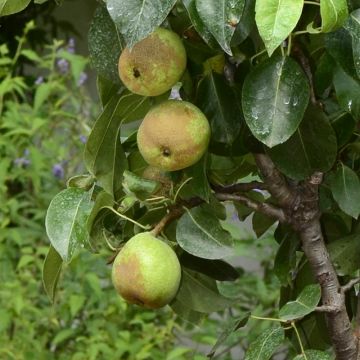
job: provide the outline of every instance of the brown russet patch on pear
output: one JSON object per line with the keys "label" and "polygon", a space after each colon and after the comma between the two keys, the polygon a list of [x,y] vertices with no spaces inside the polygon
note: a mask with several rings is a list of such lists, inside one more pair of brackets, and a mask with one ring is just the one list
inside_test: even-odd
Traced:
{"label": "brown russet patch on pear", "polygon": [[[175,67],[182,69],[184,65],[182,57],[178,56],[176,52],[172,46],[162,39],[155,33],[152,34],[135,45],[132,49],[125,48],[121,55],[119,63],[119,70],[123,68],[122,74],[130,80],[130,77],[126,70],[127,64],[131,64],[133,70],[131,75],[132,75],[134,90],[139,89],[146,85],[140,80],[144,75],[148,84],[159,81],[157,71],[161,70],[164,74],[164,78],[168,78],[169,68],[169,64],[175,63]],[[156,63],[156,67],[152,65]],[[151,64],[149,61],[151,58]]]}
{"label": "brown russet patch on pear", "polygon": [[117,265],[115,271],[119,280],[117,285],[118,285],[120,292],[124,299],[132,303],[135,303],[139,305],[145,305],[143,300],[144,296],[143,287],[144,280],[139,270],[142,266],[136,256],[132,255],[126,261],[122,261],[121,263]]}
{"label": "brown russet patch on pear", "polygon": [[[189,132],[190,125],[193,120],[193,111],[187,107],[182,111],[170,111],[166,116],[160,115],[156,113],[147,115],[142,124],[142,134],[141,141],[143,147],[153,148],[155,146],[159,147],[162,151],[162,155],[166,157],[170,157],[175,153],[181,153],[178,157],[183,158],[191,157],[196,152],[201,150],[202,145],[193,143],[190,147],[188,142],[192,142]],[[171,117],[176,117],[176,121],[170,121]]]}

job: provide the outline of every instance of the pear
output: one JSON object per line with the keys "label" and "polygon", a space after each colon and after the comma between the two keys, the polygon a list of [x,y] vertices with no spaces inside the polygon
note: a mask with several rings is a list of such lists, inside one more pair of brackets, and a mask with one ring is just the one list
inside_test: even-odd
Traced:
{"label": "pear", "polygon": [[132,92],[144,96],[156,96],[164,93],[172,88],[180,79],[186,67],[186,52],[183,43],[177,34],[169,30],[162,28],[157,28],[154,32],[144,39],[134,45],[131,49],[125,48],[120,56],[118,66],[120,78],[125,86]]}
{"label": "pear", "polygon": [[186,101],[172,100],[168,100],[154,107],[147,113],[138,130],[137,137],[137,142],[140,153],[148,164],[165,171],[173,171],[182,169],[190,166],[197,162],[206,152],[209,142],[211,133],[208,121],[204,114],[194,105]]}
{"label": "pear", "polygon": [[115,288],[120,295],[128,302],[152,309],[160,308],[171,302],[178,290],[180,284],[181,274],[181,267],[177,256],[170,246],[149,232],[144,232],[136,235],[129,240],[121,250],[115,259],[112,269],[112,281]]}

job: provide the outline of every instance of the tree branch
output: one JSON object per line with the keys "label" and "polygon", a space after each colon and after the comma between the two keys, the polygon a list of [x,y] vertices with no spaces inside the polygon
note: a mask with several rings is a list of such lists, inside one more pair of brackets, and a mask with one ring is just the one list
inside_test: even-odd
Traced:
{"label": "tree branch", "polygon": [[352,332],[351,324],[347,312],[345,304],[345,294],[340,284],[335,270],[329,256],[324,240],[319,219],[320,219],[320,213],[318,203],[318,187],[322,180],[323,173],[316,173],[306,181],[295,188],[291,188],[284,177],[275,167],[272,161],[267,155],[261,154],[255,154],[255,158],[269,192],[277,200],[284,210],[293,227],[298,233],[302,242],[302,246],[311,268],[314,275],[321,287],[323,308],[321,309],[337,309],[337,311],[324,312],[327,319],[327,324],[337,360],[355,360],[357,357],[357,342],[355,337]]}
{"label": "tree branch", "polygon": [[226,186],[222,186],[214,184],[211,184],[212,189],[216,192],[223,193],[230,193],[247,192],[249,191],[258,189],[259,190],[265,190],[267,189],[266,185],[263,182],[253,181],[249,183],[238,183]]}
{"label": "tree branch", "polygon": [[359,283],[360,283],[360,278],[356,278],[349,281],[349,282],[342,287],[343,292],[346,292],[352,289],[353,286]]}
{"label": "tree branch", "polygon": [[265,215],[280,221],[284,223],[288,221],[283,210],[272,205],[271,204],[258,202],[247,197],[243,195],[224,194],[220,193],[216,193],[215,195],[218,200],[223,201],[234,201],[239,202],[254,210],[259,212]]}

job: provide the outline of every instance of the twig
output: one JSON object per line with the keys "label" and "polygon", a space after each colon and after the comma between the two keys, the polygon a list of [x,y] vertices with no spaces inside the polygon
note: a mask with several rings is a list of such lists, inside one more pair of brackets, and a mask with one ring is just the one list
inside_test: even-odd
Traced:
{"label": "twig", "polygon": [[343,292],[346,292],[352,289],[353,286],[359,283],[360,283],[360,278],[356,278],[349,281],[349,282],[342,287]]}
{"label": "twig", "polygon": [[283,223],[287,222],[286,216],[283,210],[272,205],[271,204],[258,202],[247,197],[243,195],[227,194],[216,193],[215,195],[218,200],[223,201],[234,201],[239,202],[244,204],[248,207],[265,215],[278,220]]}
{"label": "twig", "polygon": [[231,193],[246,192],[257,189],[260,190],[265,190],[267,189],[266,185],[263,182],[253,181],[249,183],[239,183],[227,186],[222,186],[214,184],[211,184],[211,186],[215,192],[227,193]]}
{"label": "twig", "polygon": [[316,306],[315,311],[320,312],[329,312],[329,313],[333,312],[337,312],[342,309],[337,308],[339,307],[333,306],[329,306],[323,305],[318,307],[317,308]]}

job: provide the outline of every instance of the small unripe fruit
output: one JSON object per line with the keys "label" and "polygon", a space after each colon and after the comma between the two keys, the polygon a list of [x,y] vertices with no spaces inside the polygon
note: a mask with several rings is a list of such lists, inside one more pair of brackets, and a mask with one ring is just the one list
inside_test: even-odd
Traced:
{"label": "small unripe fruit", "polygon": [[170,89],[179,81],[186,67],[186,52],[181,40],[177,34],[169,30],[162,28],[157,28],[154,32],[147,37],[136,44],[130,49],[126,47],[121,54],[119,60],[119,75],[123,83],[131,92],[145,96],[156,96],[164,93]]}
{"label": "small unripe fruit", "polygon": [[137,142],[140,153],[148,164],[159,168],[166,171],[173,171],[182,169],[190,166],[197,162],[205,153],[209,143],[210,137],[210,127],[207,119],[203,113],[194,105],[186,101],[168,100],[152,108],[146,115],[139,128],[137,135]]}
{"label": "small unripe fruit", "polygon": [[153,236],[150,232],[145,232],[136,235],[129,240],[121,250],[115,259],[112,270],[112,279],[114,286],[117,291],[127,302],[139,305],[148,308],[154,309],[162,307],[169,303],[175,296],[179,288],[181,276],[181,269],[179,261],[175,253],[169,245]]}

